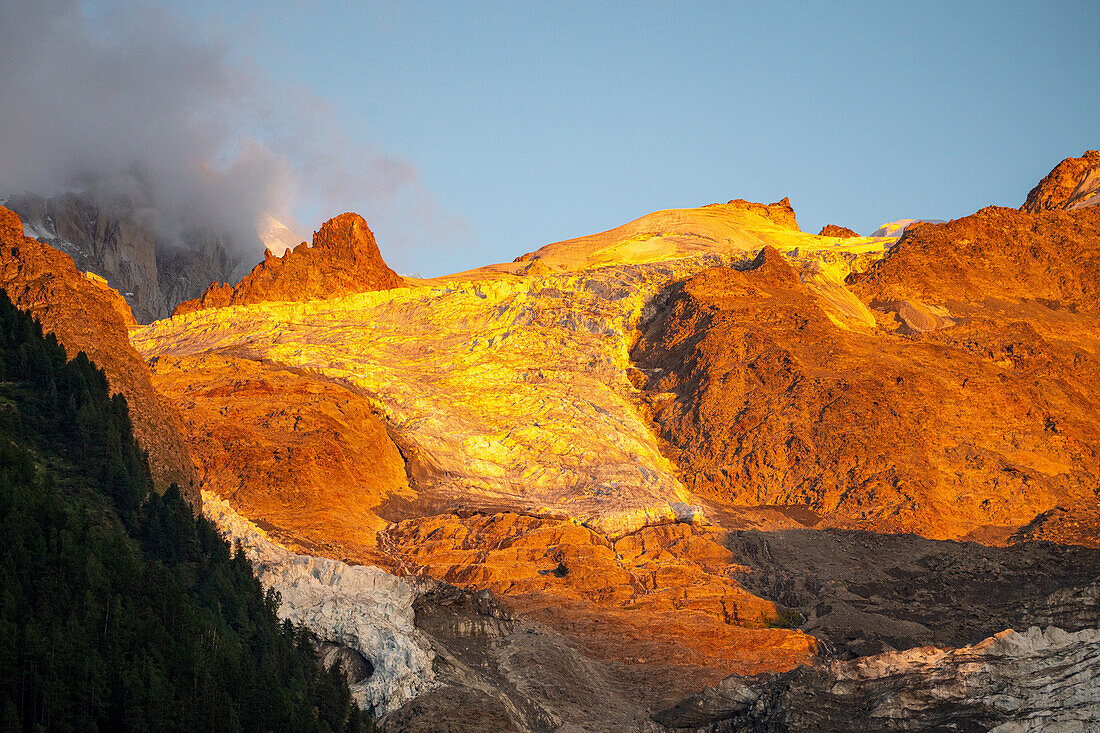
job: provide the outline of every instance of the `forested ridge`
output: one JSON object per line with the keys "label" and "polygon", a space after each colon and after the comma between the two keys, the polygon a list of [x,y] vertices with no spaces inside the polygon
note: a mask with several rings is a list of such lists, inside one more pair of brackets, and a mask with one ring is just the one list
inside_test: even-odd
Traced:
{"label": "forested ridge", "polygon": [[320,667],[309,631],[277,620],[278,596],[265,593],[243,553],[234,553],[208,520],[194,515],[174,484],[162,495],[154,491],[146,457],[134,436],[124,397],[110,395],[105,375],[81,353],[69,361],[57,340],[0,292],[0,731],[162,730],[167,731],[362,731],[374,728],[353,702],[341,669]]}

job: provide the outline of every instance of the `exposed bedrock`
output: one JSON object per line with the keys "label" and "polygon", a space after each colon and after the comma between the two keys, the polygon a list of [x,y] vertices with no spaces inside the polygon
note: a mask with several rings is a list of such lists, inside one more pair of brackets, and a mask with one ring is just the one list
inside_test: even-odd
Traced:
{"label": "exposed bedrock", "polygon": [[926,647],[800,668],[784,675],[749,678],[732,677],[654,717],[670,729],[718,732],[749,731],[996,731],[1003,733],[1030,731],[1093,731],[1100,719],[1100,630],[1067,631],[1034,627],[1022,632],[1007,630],[971,646],[957,649]]}
{"label": "exposed bedrock", "polygon": [[83,351],[108,377],[111,392],[126,396],[135,434],[148,452],[153,478],[161,489],[175,481],[196,508],[199,501],[195,471],[184,435],[181,417],[175,407],[154,388],[145,362],[128,340],[128,329],[135,323],[127,302],[101,278],[80,272],[68,254],[24,235],[25,227],[17,215],[0,206],[0,285],[19,308],[26,309],[42,324],[44,331],[54,333],[70,359]]}
{"label": "exposed bedrock", "polygon": [[740,577],[747,591],[798,612],[801,629],[821,640],[823,657],[843,659],[924,645],[961,646],[974,643],[1004,629],[1053,626],[1069,630],[1100,628],[1100,550],[1035,541],[1001,549],[972,542],[936,541],[914,535],[828,529],[824,530],[736,531],[729,534],[725,544],[751,570]]}
{"label": "exposed bedrock", "polygon": [[[885,259],[849,279],[850,288],[875,310],[879,329],[842,328],[779,252],[766,248],[750,269],[716,267],[666,287],[631,353],[640,372],[639,386],[666,455],[678,466],[684,484],[699,498],[738,505],[793,504],[811,507],[829,525],[893,532],[911,531],[935,538],[972,538],[1004,543],[1015,530],[1055,507],[1096,507],[1100,475],[1100,403],[1093,385],[1100,383],[1095,270],[1100,252],[1100,209],[1028,215],[996,208],[942,225],[921,224],[911,228]],[[1084,523],[1076,541],[1090,542]]]}
{"label": "exposed bedrock", "polygon": [[361,216],[349,212],[328,220],[313,236],[312,245],[303,242],[277,256],[267,249],[263,260],[235,285],[213,281],[198,298],[179,303],[173,312],[177,315],[204,309],[271,301],[302,301],[336,297],[345,294],[402,287],[405,282],[383,260],[373,234]]}
{"label": "exposed bedrock", "polygon": [[1085,152],[1081,157],[1065,159],[1060,163],[1030,191],[1021,210],[1033,213],[1051,210],[1071,210],[1100,204],[1100,150],[1091,150]]}
{"label": "exposed bedrock", "polygon": [[822,227],[817,236],[835,237],[840,238],[849,238],[861,236],[853,230],[839,225],[829,224]]}

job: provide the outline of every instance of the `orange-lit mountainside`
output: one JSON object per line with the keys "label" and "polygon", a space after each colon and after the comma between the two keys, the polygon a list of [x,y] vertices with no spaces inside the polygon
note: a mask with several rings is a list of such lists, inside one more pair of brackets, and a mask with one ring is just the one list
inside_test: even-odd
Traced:
{"label": "orange-lit mountainside", "polygon": [[6,208],[0,206],[0,285],[18,307],[27,310],[42,323],[45,331],[54,332],[71,359],[82,351],[107,373],[112,392],[126,396],[137,437],[148,452],[154,480],[163,487],[174,480],[198,506],[198,486],[180,415],[152,385],[149,372],[142,358],[129,343],[127,330],[135,324],[130,308],[118,292],[109,287],[103,278],[78,271],[69,255],[25,235],[21,220]]}
{"label": "orange-lit mountainside", "polygon": [[1072,210],[1100,204],[1100,150],[1091,150],[1085,152],[1081,157],[1065,159],[1029,192],[1027,199],[1021,207],[1022,211],[1032,213],[1054,210]]}
{"label": "orange-lit mountainside", "polygon": [[[281,258],[271,254],[236,286],[215,284],[168,319],[141,326],[60,254],[35,255],[121,314],[81,321],[97,348],[141,356],[115,368],[154,390],[172,422],[137,409],[138,427],[182,441],[196,464],[205,513],[249,554],[263,582],[281,593],[280,616],[307,624],[345,664],[356,700],[392,730],[862,730],[989,729],[1006,722],[1080,730],[1100,712],[1100,207],[1093,206],[1098,160],[1094,152],[1061,163],[1030,195],[1022,210],[991,207],[952,222],[898,225],[899,236],[865,237],[833,224],[814,235],[800,231],[791,202],[722,204],[656,212],[607,232],[551,244],[511,261],[432,280],[402,278],[386,266],[366,222],[344,213]],[[39,316],[65,340],[77,312],[64,295],[42,290]],[[25,287],[27,265],[5,265],[5,288]],[[18,235],[22,254],[32,243],[5,223],[5,254]]]}
{"label": "orange-lit mountainside", "polygon": [[304,242],[276,257],[267,248],[264,260],[235,286],[213,283],[196,299],[185,301],[176,306],[173,315],[179,315],[203,309],[275,301],[302,301],[329,298],[359,292],[397,288],[403,285],[402,279],[383,261],[373,234],[362,217],[352,213],[345,213],[331,220],[315,234],[311,246]]}

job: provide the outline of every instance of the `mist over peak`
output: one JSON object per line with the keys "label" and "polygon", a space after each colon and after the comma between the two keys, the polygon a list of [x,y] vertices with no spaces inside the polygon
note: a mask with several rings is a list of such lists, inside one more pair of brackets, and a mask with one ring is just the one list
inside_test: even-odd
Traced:
{"label": "mist over peak", "polygon": [[[301,232],[314,223],[297,221],[296,211],[324,218],[336,210],[354,209],[385,220],[400,205],[433,206],[419,184],[416,169],[404,158],[384,155],[354,142],[343,132],[330,109],[301,89],[283,90],[235,53],[231,40],[185,23],[169,11],[121,3],[79,3],[72,0],[16,1],[0,5],[0,96],[6,101],[0,110],[0,191],[54,196],[77,191],[111,214],[142,211],[166,246],[188,246],[188,232],[199,228],[222,240],[233,255],[247,262],[258,261],[264,250],[256,231],[272,216]],[[418,238],[397,232],[396,241]]]}

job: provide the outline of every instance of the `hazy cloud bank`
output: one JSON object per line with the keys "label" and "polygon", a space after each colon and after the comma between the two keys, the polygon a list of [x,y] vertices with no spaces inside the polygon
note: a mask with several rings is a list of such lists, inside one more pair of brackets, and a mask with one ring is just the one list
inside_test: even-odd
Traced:
{"label": "hazy cloud bank", "polygon": [[[71,0],[6,0],[0,12],[0,191],[52,195],[74,190],[91,192],[103,203],[155,208],[162,233],[169,238],[197,225],[231,235],[241,255],[255,259],[261,255],[254,226],[266,213],[302,230],[317,222],[295,222],[293,211],[317,211],[326,218],[350,208],[386,220],[398,242],[415,245],[435,227],[430,218],[445,219],[420,185],[415,167],[403,158],[380,154],[352,141],[339,127],[332,112],[306,92],[274,94],[275,84],[236,56],[228,40],[201,33],[167,11],[115,3],[81,4]],[[275,98],[296,98],[294,110],[274,104]],[[410,219],[407,231],[398,222],[407,211]]]}

